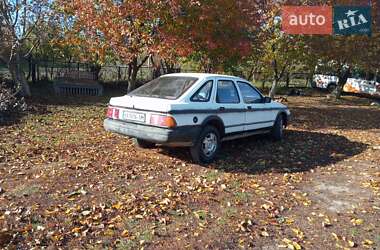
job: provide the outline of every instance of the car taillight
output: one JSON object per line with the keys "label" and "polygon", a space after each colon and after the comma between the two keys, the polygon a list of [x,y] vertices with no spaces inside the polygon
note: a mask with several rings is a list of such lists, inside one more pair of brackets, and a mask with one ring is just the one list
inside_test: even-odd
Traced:
{"label": "car taillight", "polygon": [[114,114],[113,114],[115,119],[119,119],[119,109],[115,108],[114,110]]}
{"label": "car taillight", "polygon": [[162,127],[173,128],[177,126],[176,122],[174,118],[170,116],[160,115],[151,115],[150,120],[150,124],[153,125]]}
{"label": "car taillight", "polygon": [[106,115],[108,117],[106,118],[119,119],[119,109],[117,108],[112,107],[108,107]]}
{"label": "car taillight", "polygon": [[113,114],[114,108],[110,107],[108,107],[106,115],[107,118],[113,118]]}

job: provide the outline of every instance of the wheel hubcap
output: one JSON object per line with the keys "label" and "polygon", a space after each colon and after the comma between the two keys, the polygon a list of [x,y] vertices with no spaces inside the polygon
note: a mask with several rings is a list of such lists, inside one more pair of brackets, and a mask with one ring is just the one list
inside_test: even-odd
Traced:
{"label": "wheel hubcap", "polygon": [[202,142],[202,150],[204,154],[208,157],[209,157],[213,154],[214,154],[217,148],[217,136],[213,133],[208,133],[204,138]]}

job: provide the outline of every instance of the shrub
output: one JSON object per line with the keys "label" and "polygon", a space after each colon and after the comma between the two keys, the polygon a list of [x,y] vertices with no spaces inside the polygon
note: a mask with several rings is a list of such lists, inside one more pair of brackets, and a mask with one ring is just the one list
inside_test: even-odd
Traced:
{"label": "shrub", "polygon": [[16,94],[14,89],[4,82],[0,82],[0,124],[1,124],[11,119],[16,117],[22,112],[26,110],[26,104],[24,98]]}

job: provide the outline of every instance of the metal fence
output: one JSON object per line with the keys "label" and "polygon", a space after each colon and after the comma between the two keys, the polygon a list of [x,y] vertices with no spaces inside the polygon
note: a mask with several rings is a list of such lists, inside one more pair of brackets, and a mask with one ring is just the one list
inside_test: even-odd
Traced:
{"label": "metal fence", "polygon": [[[32,71],[34,71],[36,81],[47,80],[51,81],[54,80],[63,74],[71,71],[78,72],[82,71],[85,72],[90,72],[94,70],[94,65],[88,63],[68,62],[46,61],[37,61],[33,62],[33,68],[30,62],[25,61],[22,66],[29,80],[32,80]],[[98,81],[108,83],[126,83],[128,80],[128,65],[103,65],[100,70],[97,79]],[[294,73],[285,74],[280,81],[280,86],[287,87],[305,87],[310,86],[311,79],[309,73],[299,72],[292,72]],[[262,72],[256,72],[252,74],[252,79],[247,79],[254,83],[257,86],[261,88],[266,88],[270,86],[273,80],[271,76]],[[144,82],[152,80],[156,76],[154,67],[148,64],[141,67],[136,78],[138,82]],[[176,68],[176,72],[197,72],[197,69],[193,68],[183,68]],[[243,73],[236,73],[236,75],[245,78]],[[160,74],[165,74],[165,70],[161,68]]]}
{"label": "metal fence", "polygon": [[[34,73],[37,81],[44,80],[53,80],[55,79],[64,73],[72,71],[79,72],[90,72],[94,70],[93,65],[85,63],[67,62],[41,61],[33,62],[34,66]],[[98,76],[98,80],[104,82],[126,82],[128,79],[128,66],[120,65],[106,65],[101,67]],[[143,65],[139,71],[137,78],[142,81],[152,80],[153,74],[154,68],[151,66]],[[32,71],[32,67],[24,64],[23,66],[24,70],[29,78],[31,78]]]}
{"label": "metal fence", "polygon": [[[126,66],[103,66],[100,71],[99,74],[99,80],[105,82],[124,82],[128,81],[128,67]],[[140,68],[140,69],[138,73],[137,78],[139,81],[145,81],[153,79],[154,75],[154,68],[150,66],[145,66],[145,65]]]}

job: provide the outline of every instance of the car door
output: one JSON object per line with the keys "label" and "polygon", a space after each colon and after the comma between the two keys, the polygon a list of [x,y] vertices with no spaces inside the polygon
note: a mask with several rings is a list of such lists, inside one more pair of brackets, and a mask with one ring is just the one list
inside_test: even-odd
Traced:
{"label": "car door", "polygon": [[225,126],[225,133],[243,132],[245,125],[245,109],[244,105],[241,101],[235,82],[231,79],[217,78],[217,84],[215,102],[216,107],[218,116],[221,118]]}
{"label": "car door", "polygon": [[241,81],[237,81],[237,84],[244,103],[244,108],[246,109],[245,122],[246,123],[245,130],[247,131],[259,129],[273,126],[277,115],[277,111],[271,108],[271,103],[264,103],[264,99],[263,95],[259,92],[250,84],[246,82]]}

